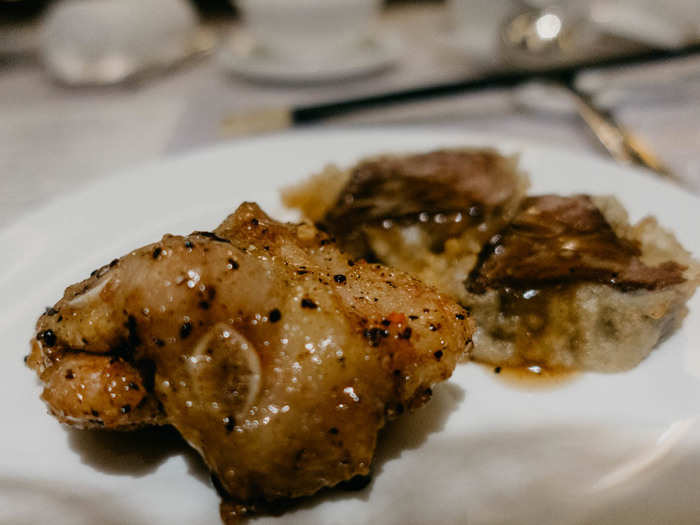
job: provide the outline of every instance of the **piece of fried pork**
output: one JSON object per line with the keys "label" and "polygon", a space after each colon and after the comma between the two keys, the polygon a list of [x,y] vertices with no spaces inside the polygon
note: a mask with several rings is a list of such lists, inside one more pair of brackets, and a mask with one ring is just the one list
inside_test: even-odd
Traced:
{"label": "piece of fried pork", "polygon": [[474,337],[474,359],[500,366],[540,365],[548,368],[585,369],[610,372],[632,368],[644,359],[659,342],[679,326],[687,311],[686,304],[700,283],[699,266],[670,233],[659,226],[655,219],[647,217],[635,225],[629,225],[626,211],[614,197],[541,195],[527,198],[515,219],[486,245],[466,284],[467,295],[462,303],[473,311],[478,327]]}
{"label": "piece of fried pork", "polygon": [[204,459],[233,500],[243,502],[299,497],[369,472],[378,432],[388,419],[426,403],[435,384],[448,378],[467,345],[474,326],[464,309],[407,274],[374,264],[353,263],[322,233],[309,224],[291,225],[273,221],[254,204],[244,204],[213,233],[196,232],[186,237],[167,235],[159,242],[140,248],[94,272],[90,278],[67,289],[63,298],[39,318],[28,361],[45,386],[42,396],[52,414],[65,423],[82,428],[128,429],[148,425],[172,424]]}
{"label": "piece of fried pork", "polygon": [[426,153],[403,155],[386,155],[367,159],[346,170],[331,166],[300,185],[287,189],[282,196],[286,205],[301,210],[306,217],[337,238],[342,247],[354,256],[375,260],[411,273],[427,283],[461,298],[465,296],[462,284],[477,261],[477,257],[484,243],[507,224],[516,212],[529,184],[527,176],[518,169],[517,158],[504,156],[491,149],[463,149],[438,150]]}

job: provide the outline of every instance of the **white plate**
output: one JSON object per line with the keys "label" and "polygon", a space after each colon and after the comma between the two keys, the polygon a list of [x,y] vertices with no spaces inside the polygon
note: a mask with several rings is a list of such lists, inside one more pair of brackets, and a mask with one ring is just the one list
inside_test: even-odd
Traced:
{"label": "white plate", "polygon": [[258,81],[278,83],[308,84],[344,80],[368,75],[380,72],[395,64],[399,57],[399,46],[396,38],[385,35],[377,35],[347,50],[341,54],[321,60],[303,60],[293,61],[276,55],[263,48],[250,36],[242,30],[233,34],[218,54],[218,59],[223,68],[235,74]]}
{"label": "white plate", "polygon": [[[236,143],[122,173],[55,201],[0,233],[3,256],[0,260],[0,336],[4,355],[0,371],[0,523],[131,523],[218,523],[218,498],[195,455],[177,443],[154,436],[104,435],[67,430],[46,414],[33,373],[21,365],[37,315],[60,296],[65,285],[77,281],[104,262],[168,233],[211,228],[244,199],[259,201],[272,215],[283,216],[276,189],[303,177],[332,160],[346,165],[363,155],[385,151],[422,150],[447,145],[492,144],[507,152],[522,151],[522,164],[531,174],[535,191],[615,193],[629,209],[634,220],[652,212],[696,254],[700,253],[700,201],[643,173],[575,153],[493,138],[427,129],[388,129],[373,131],[328,131],[286,134]],[[459,366],[451,381],[436,389],[434,399],[423,409],[392,424],[381,438],[373,485],[359,493],[330,491],[277,518],[260,518],[259,523],[333,523],[606,524],[697,524],[700,513],[700,305],[696,296],[682,329],[658,348],[637,368],[624,374],[586,374],[556,389],[526,390],[510,387],[488,369],[473,364]]]}

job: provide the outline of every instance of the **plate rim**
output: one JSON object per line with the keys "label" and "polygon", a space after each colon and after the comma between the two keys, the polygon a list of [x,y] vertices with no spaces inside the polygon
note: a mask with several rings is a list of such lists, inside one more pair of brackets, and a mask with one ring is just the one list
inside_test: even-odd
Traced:
{"label": "plate rim", "polygon": [[[37,208],[17,216],[0,228],[0,242],[6,241],[13,230],[20,229],[23,223],[32,222],[52,209],[71,202],[81,195],[91,193],[122,178],[136,177],[157,169],[166,169],[179,165],[184,165],[221,155],[228,151],[266,142],[315,138],[325,139],[348,135],[358,137],[366,135],[389,136],[394,134],[415,135],[434,133],[438,142],[460,139],[466,147],[492,147],[497,150],[506,149],[526,149],[537,152],[567,155],[643,179],[648,184],[657,185],[681,198],[693,201],[700,208],[700,195],[696,195],[644,168],[620,164],[608,158],[596,155],[589,151],[581,151],[570,145],[548,145],[541,142],[520,136],[490,132],[486,133],[459,130],[449,127],[430,125],[413,125],[409,126],[389,125],[366,129],[362,126],[339,126],[296,128],[240,138],[235,140],[228,140],[125,166],[92,179],[72,192],[66,189]],[[381,151],[401,153],[398,149],[385,149]],[[443,147],[430,144],[427,150]]]}

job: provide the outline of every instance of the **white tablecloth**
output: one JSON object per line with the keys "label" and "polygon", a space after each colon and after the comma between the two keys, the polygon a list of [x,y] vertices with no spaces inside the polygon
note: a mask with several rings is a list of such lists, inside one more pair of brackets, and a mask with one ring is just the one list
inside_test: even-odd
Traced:
{"label": "white tablecloth", "polygon": [[[103,89],[67,89],[54,84],[34,62],[0,68],[0,228],[56,196],[118,170],[224,140],[221,124],[226,115],[253,108],[315,102],[458,78],[474,72],[481,66],[445,52],[437,38],[445,29],[445,17],[441,7],[412,7],[391,10],[383,19],[385,30],[394,33],[404,46],[401,62],[388,72],[369,78],[322,86],[308,87],[268,86],[239,79],[224,71],[213,57],[140,85]],[[604,155],[573,111],[543,111],[523,105],[517,93],[498,91],[453,98],[421,105],[365,113],[323,125],[429,124],[456,127],[473,132],[487,132],[572,147]],[[656,151],[691,188],[700,193],[700,105],[692,93],[680,96],[676,90],[662,89],[649,98],[623,97],[614,104],[617,117],[649,142]]]}

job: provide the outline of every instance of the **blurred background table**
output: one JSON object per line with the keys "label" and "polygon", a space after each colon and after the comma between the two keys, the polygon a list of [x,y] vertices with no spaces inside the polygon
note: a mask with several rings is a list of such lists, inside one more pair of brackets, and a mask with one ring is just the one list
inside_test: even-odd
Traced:
{"label": "blurred background table", "polygon": [[[478,73],[485,65],[448,52],[437,37],[444,32],[447,21],[443,3],[390,4],[381,18],[381,29],[395,36],[401,44],[401,59],[385,73],[349,81],[309,86],[259,84],[231,75],[211,56],[142,83],[104,88],[66,88],[51,80],[34,57],[0,59],[0,227],[7,225],[48,200],[101,177],[136,164],[186,152],[191,149],[227,140],[222,123],[229,114],[271,106],[306,104],[461,78]],[[533,140],[604,155],[574,111],[537,111],[511,91],[496,90],[399,108],[369,111],[322,124],[340,126],[375,126],[379,124],[431,125]],[[616,118],[642,136],[691,189],[700,193],[700,97],[670,89],[662,89],[642,97],[622,97],[613,104]],[[220,34],[238,31],[240,22],[228,15],[209,15],[204,23]],[[14,26],[16,35],[32,34],[36,21]]]}

